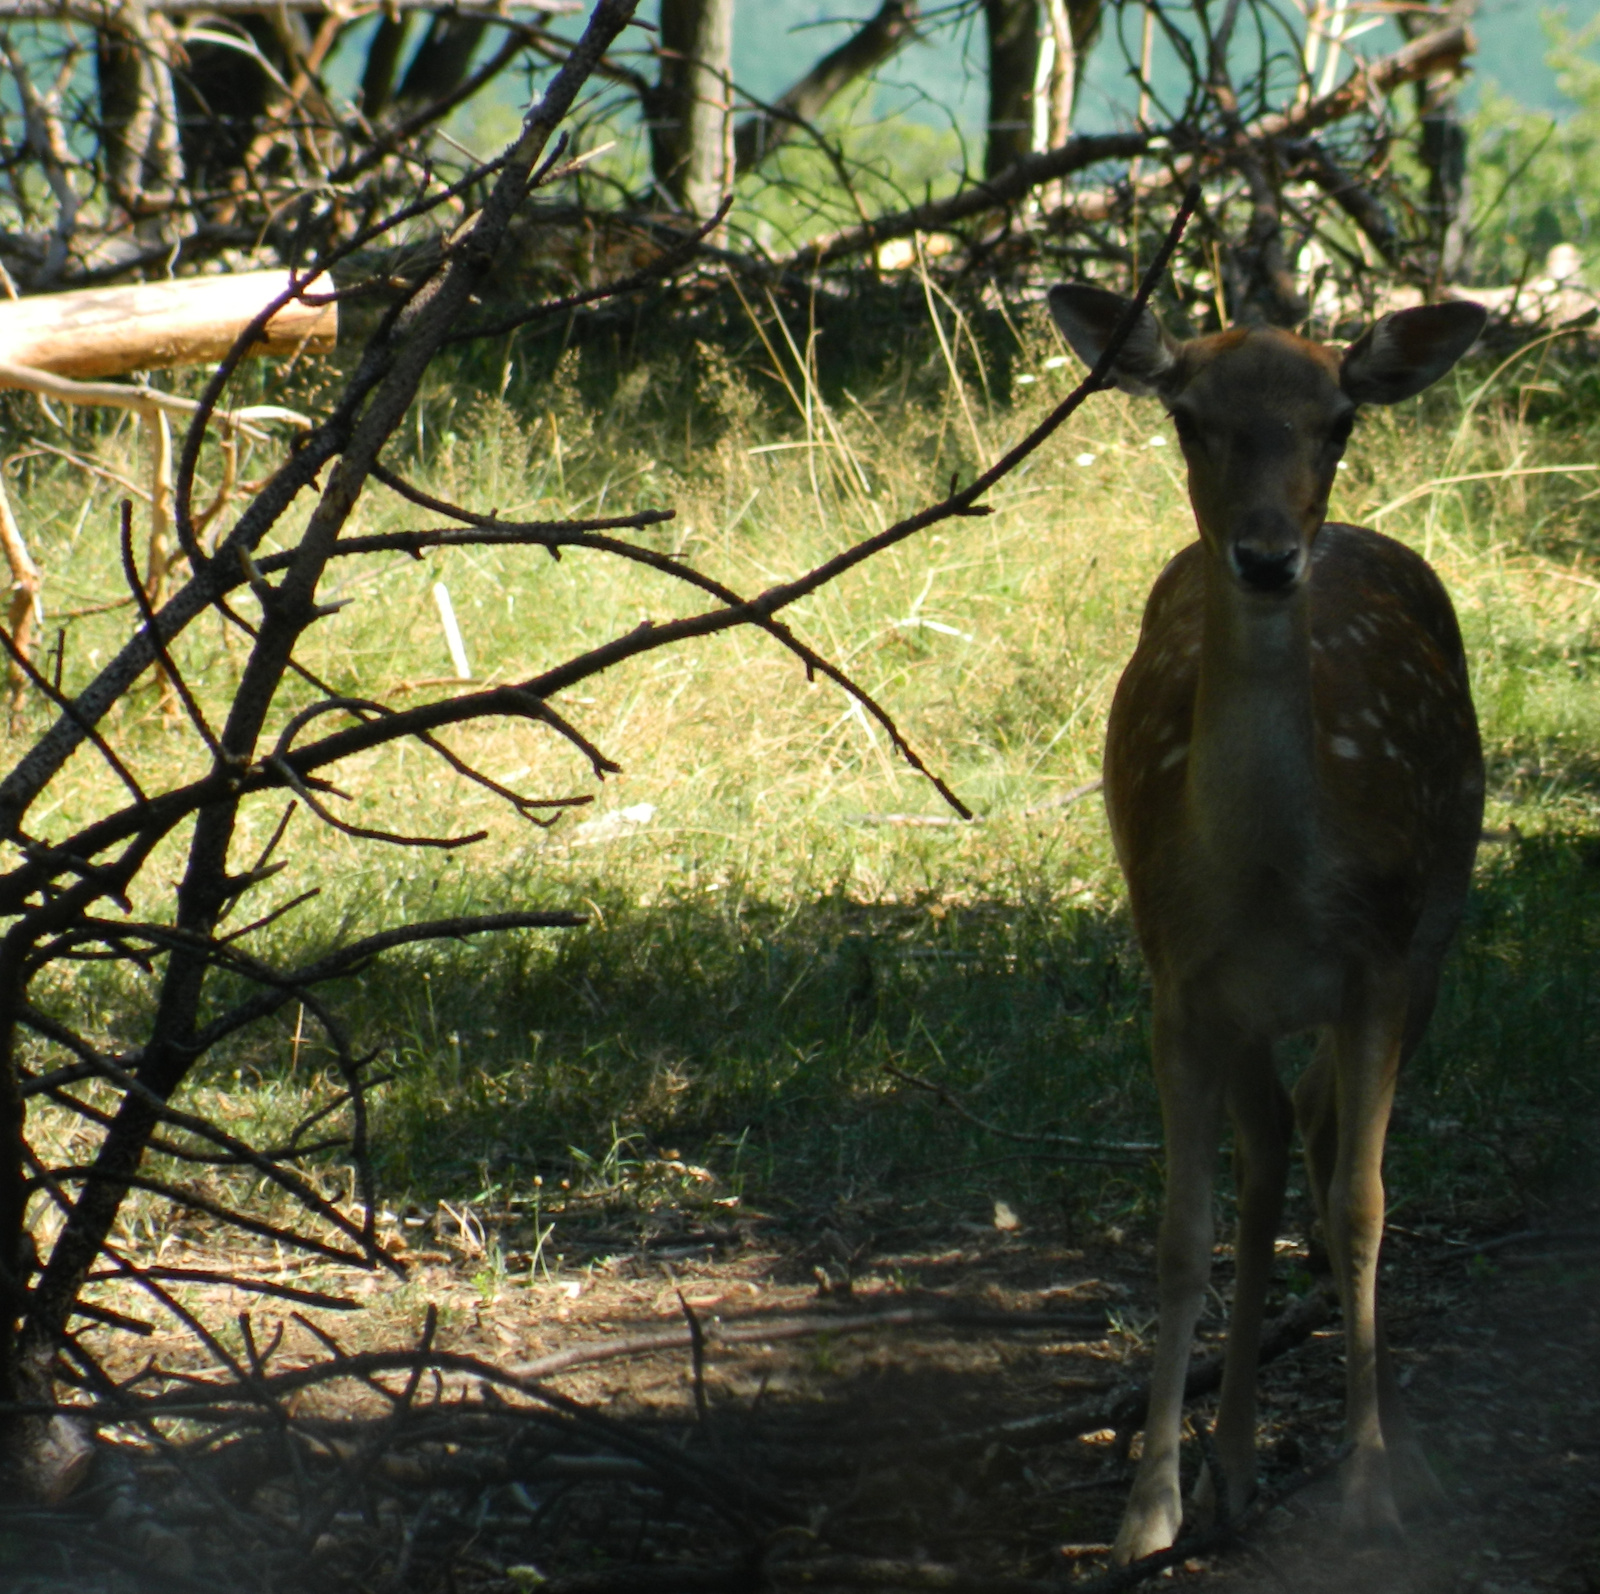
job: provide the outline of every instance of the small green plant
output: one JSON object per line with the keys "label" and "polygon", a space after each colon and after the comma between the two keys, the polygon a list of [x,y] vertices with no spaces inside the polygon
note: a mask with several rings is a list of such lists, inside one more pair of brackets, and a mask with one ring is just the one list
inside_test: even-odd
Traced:
{"label": "small green plant", "polygon": [[1285,1280],[1285,1286],[1291,1295],[1302,1298],[1308,1295],[1315,1286],[1316,1282],[1314,1275],[1304,1268],[1296,1267],[1289,1271]]}
{"label": "small green plant", "polygon": [[544,1223],[542,1208],[543,1178],[536,1176],[533,1182],[533,1243],[529,1260],[529,1280],[536,1278],[549,1282],[553,1276],[545,1252],[545,1247],[556,1226],[554,1222]]}
{"label": "small green plant", "polygon": [[835,1337],[827,1333],[817,1337],[811,1344],[809,1358],[812,1370],[821,1377],[836,1376],[841,1370],[842,1365]]}
{"label": "small green plant", "polygon": [[498,1236],[491,1236],[487,1242],[482,1264],[472,1275],[472,1282],[484,1307],[492,1305],[505,1288],[507,1281],[507,1268],[504,1254]]}

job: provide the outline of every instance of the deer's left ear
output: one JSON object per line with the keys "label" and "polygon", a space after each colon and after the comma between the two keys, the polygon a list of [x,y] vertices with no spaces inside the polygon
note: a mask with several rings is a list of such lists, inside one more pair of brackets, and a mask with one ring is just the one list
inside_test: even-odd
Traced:
{"label": "deer's left ear", "polygon": [[1469,301],[1448,301],[1390,313],[1377,321],[1347,350],[1341,365],[1340,386],[1356,403],[1395,404],[1423,391],[1450,370],[1480,336],[1488,314],[1483,306]]}

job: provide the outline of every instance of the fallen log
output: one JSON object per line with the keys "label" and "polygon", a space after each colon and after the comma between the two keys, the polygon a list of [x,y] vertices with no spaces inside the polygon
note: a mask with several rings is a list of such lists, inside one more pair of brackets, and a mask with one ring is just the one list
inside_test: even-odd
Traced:
{"label": "fallen log", "polygon": [[[288,272],[264,271],[33,296],[0,302],[0,388],[20,389],[73,405],[117,407],[136,411],[150,441],[150,537],[146,579],[146,599],[158,603],[172,559],[172,443],[168,415],[194,415],[198,401],[139,385],[75,380],[222,359],[256,316],[291,285]],[[29,663],[44,616],[41,569],[32,557],[0,479],[0,551],[12,575],[6,608],[10,639],[11,724],[17,729],[28,686]],[[253,352],[281,355],[329,352],[337,341],[337,305],[293,301],[273,316]],[[209,421],[222,429],[226,456],[222,483],[212,504],[197,520],[202,529],[218,516],[236,487],[236,434],[265,440],[259,423],[273,421],[304,429],[309,418],[276,405],[256,405],[236,411],[214,410]],[[164,705],[171,696],[163,673]]]}
{"label": "fallen log", "polygon": [[[290,285],[288,272],[260,271],[47,294],[0,302],[0,363],[71,377],[104,377],[139,370],[213,361],[224,357],[252,319]],[[329,352],[336,344],[337,305],[290,302],[269,321],[264,339],[253,352],[277,355]],[[13,384],[0,374],[0,386]]]}

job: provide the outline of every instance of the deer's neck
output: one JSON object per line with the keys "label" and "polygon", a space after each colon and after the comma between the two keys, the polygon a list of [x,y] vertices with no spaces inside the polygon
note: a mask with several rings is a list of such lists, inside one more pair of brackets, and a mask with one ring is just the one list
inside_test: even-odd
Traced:
{"label": "deer's neck", "polygon": [[1205,617],[1188,774],[1192,821],[1207,850],[1223,865],[1242,874],[1264,869],[1293,876],[1302,873],[1314,849],[1316,819],[1315,742],[1311,687],[1311,620],[1309,591],[1304,586],[1289,596],[1268,601],[1245,593],[1214,560],[1207,559]]}

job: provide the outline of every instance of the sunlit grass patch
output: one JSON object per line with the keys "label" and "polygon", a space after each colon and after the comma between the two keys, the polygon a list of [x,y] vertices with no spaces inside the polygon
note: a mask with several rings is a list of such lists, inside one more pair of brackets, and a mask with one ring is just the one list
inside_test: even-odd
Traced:
{"label": "sunlit grass patch", "polygon": [[[373,753],[339,772],[348,818],[426,836],[487,829],[490,839],[461,853],[386,849],[329,832],[300,812],[258,914],[315,887],[316,900],[242,939],[257,956],[292,966],[347,935],[416,917],[537,906],[586,908],[586,930],[520,933],[392,955],[331,992],[390,1081],[376,1095],[379,1168],[389,1200],[529,1195],[622,1159],[653,1166],[673,1150],[714,1177],[717,1193],[790,1209],[889,1197],[978,1205],[996,1198],[1143,1215],[1160,1181],[1152,1159],[1068,1160],[1039,1133],[1107,1143],[1156,1139],[1142,974],[1097,798],[1049,806],[1097,775],[1104,714],[1154,574],[1192,535],[1178,453],[1155,406],[1101,394],[992,496],[993,515],[950,523],[885,554],[790,610],[791,624],[869,690],[982,822],[913,824],[952,816],[865,714],[754,630],[687,645],[587,681],[557,706],[625,770],[604,782],[539,726],[452,731],[455,750],[518,791],[594,797],[548,830],[532,828],[418,747]],[[1399,1203],[1528,1202],[1581,1150],[1596,1062],[1589,989],[1597,793],[1595,433],[1562,416],[1530,420],[1514,363],[1472,402],[1489,371],[1466,372],[1422,405],[1371,414],[1357,432],[1332,513],[1377,524],[1430,554],[1460,608],[1491,766],[1490,824],[1521,836],[1482,855],[1478,890],[1430,1040],[1402,1088],[1390,1180]],[[949,326],[952,354],[881,367],[872,382],[822,381],[807,330],[752,304],[744,338],[604,371],[569,351],[545,385],[510,374],[503,396],[440,383],[419,406],[407,473],[440,494],[530,520],[670,505],[677,518],[640,535],[747,593],[789,577],[939,495],[1033,425],[1076,379],[1045,338],[1009,348],[1010,402],[974,379],[982,343]],[[408,704],[453,689],[434,585],[448,588],[475,680],[514,680],[648,619],[690,612],[703,601],[660,575],[589,553],[482,548],[337,566],[331,595],[352,601],[308,638],[301,660],[338,689]],[[242,1133],[277,1134],[329,1057],[323,1036],[293,1006],[227,1047],[189,1090],[221,1100]],[[114,591],[105,499],[84,514],[85,481],[59,460],[28,462],[18,500],[44,558],[49,613]],[[153,984],[82,968],[58,977],[49,998],[110,1037],[135,1040]],[[202,768],[195,741],[164,720],[152,685],[110,727],[136,769]],[[176,649],[215,714],[242,656],[208,617]],[[130,611],[71,620],[62,676],[80,686],[127,632]],[[82,754],[34,825],[52,835],[105,801],[104,773]],[[429,518],[374,487],[351,532],[426,525]],[[285,805],[259,800],[246,815],[239,852],[264,845]],[[79,439],[132,470],[132,436]],[[337,1151],[328,1152],[327,1189],[349,1185]],[[966,1117],[906,1076],[953,1091]],[[303,682],[286,697],[282,718],[313,697]]]}

